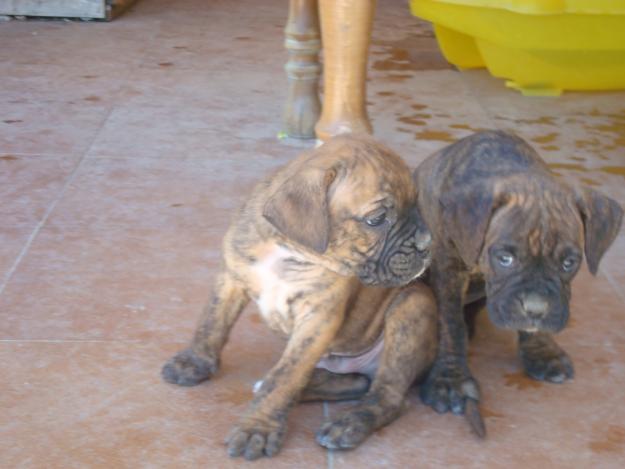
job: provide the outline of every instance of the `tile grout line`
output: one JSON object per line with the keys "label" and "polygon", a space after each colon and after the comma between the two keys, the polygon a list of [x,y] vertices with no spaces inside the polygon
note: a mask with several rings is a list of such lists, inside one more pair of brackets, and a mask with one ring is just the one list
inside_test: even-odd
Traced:
{"label": "tile grout line", "polygon": [[106,113],[102,121],[98,130],[90,143],[86,148],[82,156],[69,176],[55,200],[49,205],[41,220],[37,224],[9,270],[4,276],[2,283],[0,283],[0,296],[2,295],[13,275],[32,244],[47,221],[51,213],[61,200],[68,188],[75,178],[78,171],[94,143],[102,130],[106,122],[109,118],[114,108],[114,104],[112,104]]}
{"label": "tile grout line", "polygon": [[[328,469],[334,469],[334,451],[330,449],[326,449],[327,455],[327,465]],[[328,403],[327,401],[323,401],[323,416],[325,421],[329,421],[329,410]]]}

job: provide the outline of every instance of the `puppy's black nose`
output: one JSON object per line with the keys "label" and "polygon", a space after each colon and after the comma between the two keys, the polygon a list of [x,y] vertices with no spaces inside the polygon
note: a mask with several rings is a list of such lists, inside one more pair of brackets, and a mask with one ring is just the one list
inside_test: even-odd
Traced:
{"label": "puppy's black nose", "polygon": [[541,295],[534,293],[526,293],[521,295],[520,299],[523,307],[523,311],[529,318],[534,319],[540,319],[544,317],[548,314],[549,310],[549,304],[547,300]]}

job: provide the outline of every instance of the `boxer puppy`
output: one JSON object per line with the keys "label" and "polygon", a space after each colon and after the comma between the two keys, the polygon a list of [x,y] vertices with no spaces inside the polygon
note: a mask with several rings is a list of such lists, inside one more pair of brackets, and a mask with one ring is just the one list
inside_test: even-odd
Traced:
{"label": "boxer puppy", "polygon": [[600,260],[618,233],[624,211],[616,202],[590,189],[574,190],[553,177],[545,163],[529,145],[514,135],[500,131],[484,131],[460,140],[428,158],[414,173],[420,210],[433,235],[432,262],[428,280],[436,298],[439,310],[439,342],[437,358],[420,391],[423,402],[441,413],[450,410],[457,414],[467,412],[476,432],[483,437],[485,430],[475,404],[479,399],[479,387],[467,364],[467,335],[462,306],[485,296],[489,317],[496,326],[518,331],[519,352],[525,372],[534,379],[559,383],[573,377],[574,371],[570,357],[553,341],[552,334],[565,328],[569,315],[570,285],[585,255],[590,272],[596,274]]}
{"label": "boxer puppy", "polygon": [[[428,288],[420,283],[400,288],[420,275],[428,266],[431,237],[416,208],[416,192],[409,170],[401,158],[369,137],[338,137],[290,162],[269,179],[259,184],[234,220],[223,241],[223,265],[216,278],[213,297],[205,309],[190,346],[170,359],[163,368],[162,376],[168,382],[190,387],[214,376],[218,369],[220,354],[233,325],[250,299],[254,299],[268,327],[289,337],[282,357],[262,380],[247,411],[227,439],[228,455],[250,459],[275,455],[281,447],[289,408],[299,399],[338,399],[363,397],[361,403],[323,426],[316,439],[327,448],[351,448],[363,441],[367,435],[398,417],[407,387],[432,364],[436,350],[436,306]],[[374,378],[370,385],[365,373]]]}

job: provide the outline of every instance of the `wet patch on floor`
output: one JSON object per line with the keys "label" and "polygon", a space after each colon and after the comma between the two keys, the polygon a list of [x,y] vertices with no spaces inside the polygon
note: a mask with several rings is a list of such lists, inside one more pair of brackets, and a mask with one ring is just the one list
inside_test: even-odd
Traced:
{"label": "wet patch on floor", "polygon": [[595,439],[589,442],[588,447],[595,453],[621,453],[625,452],[625,427],[618,425],[608,425],[604,428],[599,430],[600,435]]}
{"label": "wet patch on floor", "polygon": [[537,389],[542,387],[542,383],[538,381],[534,380],[530,378],[523,372],[517,372],[515,373],[509,373],[504,375],[505,382],[505,386],[510,387],[514,387],[518,390]]}

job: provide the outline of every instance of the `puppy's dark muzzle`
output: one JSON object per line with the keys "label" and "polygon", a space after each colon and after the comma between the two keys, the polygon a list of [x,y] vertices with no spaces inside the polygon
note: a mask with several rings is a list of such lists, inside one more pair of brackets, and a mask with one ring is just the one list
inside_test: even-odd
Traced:
{"label": "puppy's dark muzzle", "polygon": [[566,326],[569,316],[568,298],[565,291],[553,291],[549,288],[541,287],[536,287],[515,292],[509,295],[501,294],[489,299],[487,307],[492,322],[499,327],[523,331],[542,331],[554,333],[562,330]]}
{"label": "puppy's dark muzzle", "polygon": [[391,229],[381,254],[377,260],[371,260],[365,264],[360,275],[361,281],[366,284],[379,284],[387,286],[400,286],[408,283],[423,274],[429,265],[431,260],[430,248],[432,240],[431,234],[421,219],[418,211],[414,210],[403,224],[397,224]]}

